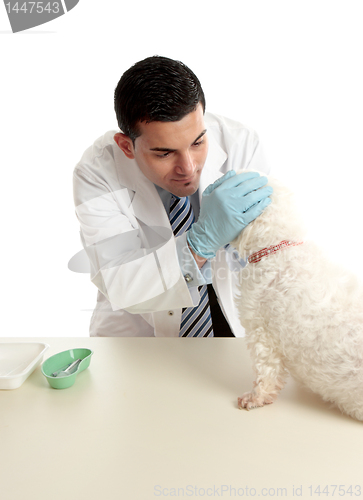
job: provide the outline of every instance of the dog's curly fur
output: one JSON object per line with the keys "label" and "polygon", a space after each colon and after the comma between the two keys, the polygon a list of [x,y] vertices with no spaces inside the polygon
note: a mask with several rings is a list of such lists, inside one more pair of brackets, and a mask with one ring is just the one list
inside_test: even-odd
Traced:
{"label": "dog's curly fur", "polygon": [[[326,401],[334,402],[342,411],[359,420],[363,420],[363,288],[356,277],[338,265],[332,263],[313,242],[305,241],[300,245],[282,249],[243,269],[240,276],[239,294],[236,301],[257,376],[253,390],[238,398],[238,407],[249,409],[271,403],[276,399],[284,384],[289,373]],[[232,244],[243,258],[259,250],[279,243],[284,240],[302,241],[306,233],[291,192],[275,179],[269,178],[269,183],[273,188],[272,202],[258,218],[246,227]]]}

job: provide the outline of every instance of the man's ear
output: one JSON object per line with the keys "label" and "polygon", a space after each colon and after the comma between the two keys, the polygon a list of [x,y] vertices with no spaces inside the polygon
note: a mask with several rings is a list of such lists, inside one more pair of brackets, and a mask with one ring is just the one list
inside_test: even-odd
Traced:
{"label": "man's ear", "polygon": [[114,135],[114,139],[119,148],[122,150],[126,157],[130,159],[135,159],[133,143],[131,139],[126,135],[122,133],[117,133]]}

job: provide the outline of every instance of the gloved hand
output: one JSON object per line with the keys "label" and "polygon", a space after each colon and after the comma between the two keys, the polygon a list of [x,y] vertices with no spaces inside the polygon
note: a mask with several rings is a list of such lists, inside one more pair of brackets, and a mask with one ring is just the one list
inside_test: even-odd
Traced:
{"label": "gloved hand", "polygon": [[191,227],[187,235],[188,243],[193,251],[204,258],[214,257],[218,249],[230,242],[269,205],[271,201],[269,197],[272,193],[272,187],[266,186],[268,179],[255,172],[246,172],[236,175],[236,171],[229,171],[222,177],[207,187],[203,193],[199,218]]}

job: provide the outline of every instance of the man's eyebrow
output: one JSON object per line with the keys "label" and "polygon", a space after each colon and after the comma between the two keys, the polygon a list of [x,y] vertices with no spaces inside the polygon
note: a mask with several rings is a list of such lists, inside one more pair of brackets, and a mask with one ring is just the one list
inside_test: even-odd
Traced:
{"label": "man's eyebrow", "polygon": [[[173,152],[177,151],[175,149],[167,148],[162,148],[156,147],[158,148],[150,148],[150,151],[168,152]],[[204,136],[207,131],[207,129],[205,129],[193,142],[192,144],[195,144],[200,138]]]}

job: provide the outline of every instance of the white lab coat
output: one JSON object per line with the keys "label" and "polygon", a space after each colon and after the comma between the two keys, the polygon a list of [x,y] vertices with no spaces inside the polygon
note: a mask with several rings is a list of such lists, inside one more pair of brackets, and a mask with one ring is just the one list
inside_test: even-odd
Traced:
{"label": "white lab coat", "polygon": [[[182,308],[196,305],[186,283],[180,267],[168,216],[154,184],[143,175],[135,161],[127,158],[112,139],[116,131],[110,131],[98,139],[85,152],[74,171],[74,199],[81,230],[81,238],[91,263],[91,280],[99,289],[96,306],[91,321],[90,336],[145,336],[178,337]],[[205,121],[209,142],[209,151],[201,176],[199,190],[200,199],[205,188],[230,170],[251,169],[268,173],[257,134],[252,130],[234,121],[206,112]],[[244,336],[233,301],[237,279],[236,274],[231,272],[229,265],[230,255],[222,248],[211,262],[212,282],[221,307],[235,336]]]}

